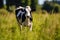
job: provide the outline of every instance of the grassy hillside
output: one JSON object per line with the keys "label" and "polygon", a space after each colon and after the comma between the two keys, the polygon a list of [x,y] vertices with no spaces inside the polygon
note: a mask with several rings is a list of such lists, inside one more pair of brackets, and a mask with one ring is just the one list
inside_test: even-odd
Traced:
{"label": "grassy hillside", "polygon": [[48,13],[44,14],[41,14],[41,12],[37,13],[36,12],[32,13],[33,15],[33,31],[29,31],[29,28],[28,27],[24,27],[22,31],[20,31],[20,29],[18,25],[16,20],[15,15],[14,13],[10,13],[8,12],[4,9],[0,9],[0,40],[60,40],[60,14],[46,14]]}

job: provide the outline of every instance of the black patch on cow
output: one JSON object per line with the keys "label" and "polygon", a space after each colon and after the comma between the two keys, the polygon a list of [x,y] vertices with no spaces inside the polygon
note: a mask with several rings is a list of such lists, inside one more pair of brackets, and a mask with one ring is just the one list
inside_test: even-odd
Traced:
{"label": "black patch on cow", "polygon": [[[24,9],[19,9],[17,10],[16,11],[16,15],[17,21],[21,19],[22,19],[22,22],[24,22],[26,18],[25,13],[26,15],[26,10]],[[25,12],[22,14],[21,12],[17,18],[17,15],[19,11]]]}
{"label": "black patch on cow", "polygon": [[33,20],[31,10],[30,13],[31,16],[30,19],[31,22]]}
{"label": "black patch on cow", "polygon": [[32,17],[31,16],[30,21],[32,21]]}
{"label": "black patch on cow", "polygon": [[26,18],[25,13],[22,15],[22,22],[24,22]]}
{"label": "black patch on cow", "polygon": [[[19,23],[19,20],[22,19],[22,22],[21,20],[22,23],[20,23],[21,25],[25,20],[26,20],[26,16],[25,16],[27,12],[26,9],[19,9],[15,11],[16,15],[16,18],[18,22]],[[30,16],[32,17],[29,17],[30,21],[32,21],[33,20],[31,12],[30,11]],[[17,18],[17,15],[19,11],[25,12],[23,14],[23,16],[21,12]],[[21,16],[22,15],[22,18]]]}

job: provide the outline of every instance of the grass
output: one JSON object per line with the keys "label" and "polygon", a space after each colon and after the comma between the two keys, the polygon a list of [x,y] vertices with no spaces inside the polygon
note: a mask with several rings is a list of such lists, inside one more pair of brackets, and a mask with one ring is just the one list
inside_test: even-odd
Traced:
{"label": "grass", "polygon": [[42,14],[41,12],[37,13],[36,12],[32,13],[33,15],[33,31],[29,31],[29,28],[27,27],[23,28],[23,30],[21,32],[20,29],[18,25],[16,20],[15,15],[14,13],[10,13],[8,12],[4,9],[0,9],[0,40],[60,40],[60,13],[58,14],[49,14],[45,13],[47,14]]}

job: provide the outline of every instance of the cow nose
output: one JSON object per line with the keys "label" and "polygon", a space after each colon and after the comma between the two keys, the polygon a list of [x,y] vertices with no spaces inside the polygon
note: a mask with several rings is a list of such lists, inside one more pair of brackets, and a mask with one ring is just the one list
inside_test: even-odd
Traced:
{"label": "cow nose", "polygon": [[28,15],[27,18],[30,18]]}

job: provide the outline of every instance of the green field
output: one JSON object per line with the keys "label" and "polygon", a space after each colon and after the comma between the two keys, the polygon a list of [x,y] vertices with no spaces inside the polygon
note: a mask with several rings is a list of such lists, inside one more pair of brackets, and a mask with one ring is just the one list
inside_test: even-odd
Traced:
{"label": "green field", "polygon": [[60,13],[56,14],[46,14],[48,13],[43,14],[40,12],[36,13],[38,12],[34,12],[32,13],[33,17],[33,31],[29,31],[29,28],[28,27],[24,27],[22,31],[20,31],[20,28],[17,23],[15,16],[15,14],[13,13],[8,12],[4,9],[0,9],[0,40],[60,40]]}

